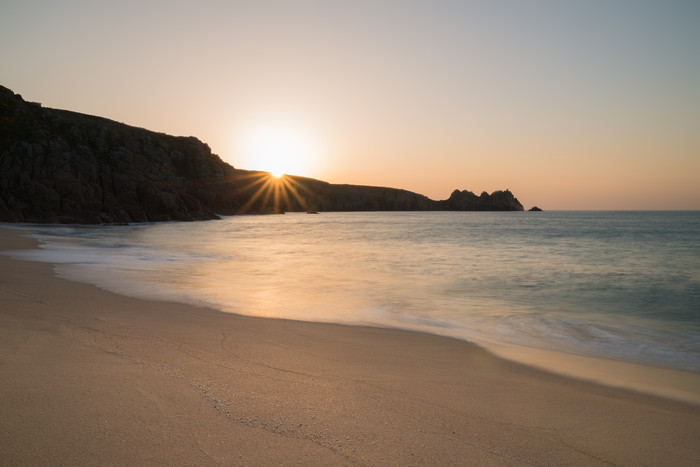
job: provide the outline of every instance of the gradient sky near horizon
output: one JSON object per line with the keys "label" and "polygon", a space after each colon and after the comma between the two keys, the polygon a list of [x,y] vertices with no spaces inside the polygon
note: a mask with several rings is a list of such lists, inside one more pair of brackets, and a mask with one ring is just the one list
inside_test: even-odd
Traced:
{"label": "gradient sky near horizon", "polygon": [[79,111],[170,134],[197,136],[232,166],[245,169],[278,170],[262,159],[260,151],[281,152],[292,161],[285,171],[333,182],[398,187],[443,200],[456,188],[477,192],[510,188],[526,208],[537,205],[545,209],[700,209],[700,2],[695,0],[367,1],[308,0],[250,1],[178,1],[122,0],[118,2],[3,0],[0,8],[0,84],[43,106]]}

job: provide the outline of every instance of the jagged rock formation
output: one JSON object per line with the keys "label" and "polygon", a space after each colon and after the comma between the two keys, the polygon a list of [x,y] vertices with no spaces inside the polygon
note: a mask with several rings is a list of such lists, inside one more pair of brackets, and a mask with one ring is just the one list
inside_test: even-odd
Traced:
{"label": "jagged rock formation", "polygon": [[444,202],[447,210],[468,211],[523,211],[522,206],[509,190],[501,191],[496,191],[491,194],[484,192],[478,197],[473,193],[465,190],[464,191],[454,190],[449,199]]}
{"label": "jagged rock formation", "polygon": [[257,213],[294,211],[439,210],[524,210],[517,199],[507,190],[477,196],[470,192],[456,190],[448,200],[434,201],[422,195],[399,189],[350,185],[336,185],[302,177],[288,177],[274,182],[266,173],[239,170],[222,161],[207,145],[193,137],[176,137],[126,125],[103,118],[62,110],[44,108],[39,104],[27,102],[7,88],[0,86],[0,222],[74,223],[111,223],[180,220],[216,219],[217,214]]}

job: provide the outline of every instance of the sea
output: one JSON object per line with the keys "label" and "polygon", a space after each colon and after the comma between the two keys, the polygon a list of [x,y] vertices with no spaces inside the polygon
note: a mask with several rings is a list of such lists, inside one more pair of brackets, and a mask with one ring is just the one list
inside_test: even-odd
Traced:
{"label": "sea", "polygon": [[546,211],[542,212],[367,212],[230,216],[217,221],[148,223],[121,226],[35,225],[19,227],[40,242],[40,249],[10,252],[23,259],[53,263],[58,277],[92,284],[112,292],[142,298],[181,302],[244,315],[403,329],[448,336],[485,345],[505,345],[700,373],[700,211]]}

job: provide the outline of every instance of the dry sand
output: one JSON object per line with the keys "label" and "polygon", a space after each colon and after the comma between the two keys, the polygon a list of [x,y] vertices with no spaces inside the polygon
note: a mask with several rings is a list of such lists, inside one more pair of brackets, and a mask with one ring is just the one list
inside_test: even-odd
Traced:
{"label": "dry sand", "polygon": [[[525,465],[700,465],[700,407],[569,379],[501,359],[472,344],[458,340],[410,332],[245,317],[177,304],[141,301],[53,277],[51,265],[18,261],[0,255],[0,465]],[[15,231],[0,228],[0,249],[31,248],[36,244]]]}

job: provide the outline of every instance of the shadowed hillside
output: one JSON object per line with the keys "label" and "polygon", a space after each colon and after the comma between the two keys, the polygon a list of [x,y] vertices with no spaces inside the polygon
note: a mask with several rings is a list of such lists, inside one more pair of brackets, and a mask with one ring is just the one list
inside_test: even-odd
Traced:
{"label": "shadowed hillside", "polygon": [[7,88],[0,86],[0,222],[66,223],[109,223],[215,219],[218,215],[298,211],[478,210],[524,210],[517,199],[507,190],[477,196],[471,192],[455,190],[448,200],[438,201],[404,190],[390,188],[332,184],[308,178],[287,176],[277,179],[264,172],[238,170],[223,161],[205,144],[193,137],[178,137],[134,127],[99,117],[62,110],[44,108],[39,104],[27,102]]}

